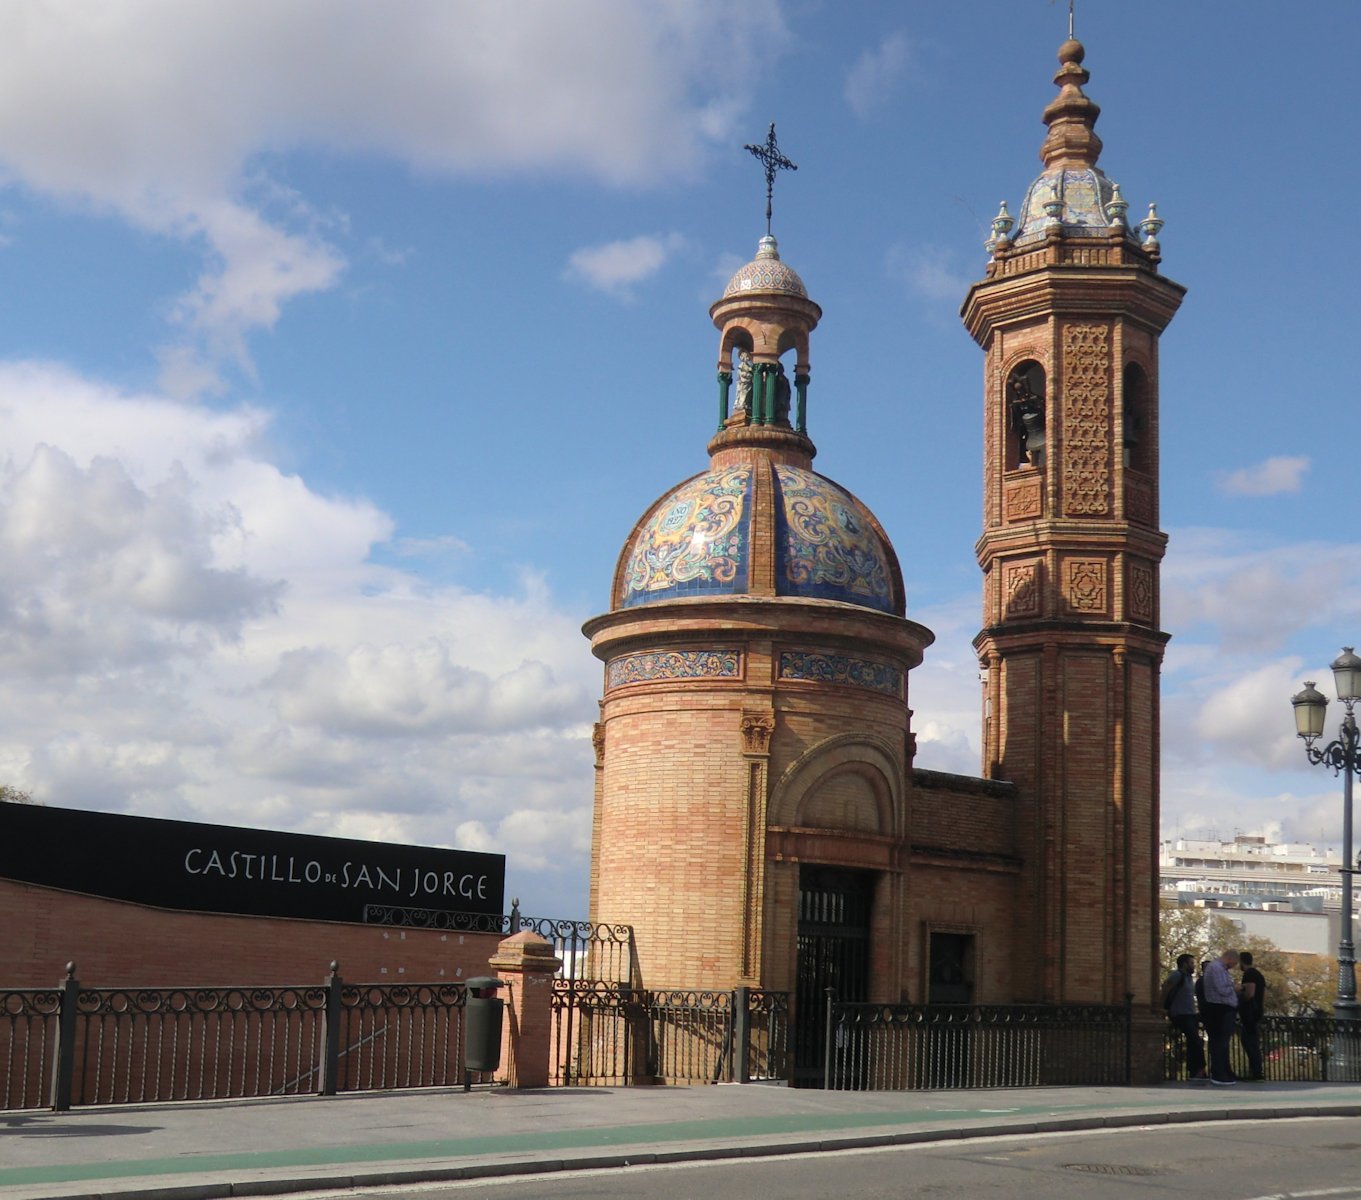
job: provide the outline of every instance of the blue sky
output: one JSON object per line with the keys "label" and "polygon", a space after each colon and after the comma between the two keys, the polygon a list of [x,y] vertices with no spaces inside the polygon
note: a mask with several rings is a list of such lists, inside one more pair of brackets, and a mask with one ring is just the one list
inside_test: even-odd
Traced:
{"label": "blue sky", "polygon": [[[910,684],[922,766],[976,772],[979,690],[970,642],[979,624],[981,357],[957,319],[999,199],[1015,208],[1033,177],[1067,8],[1037,0],[974,0],[966,4],[692,0],[674,3],[235,0],[230,6],[115,0],[99,5],[15,1],[0,14],[0,590],[0,778],[58,805],[506,851],[509,890],[536,914],[584,914],[592,778],[589,736],[602,676],[578,627],[606,606],[613,562],[634,521],[660,493],[702,468],[713,422],[716,337],[706,310],[764,230],[764,179],[742,144],[762,140],[771,119],[798,171],[778,180],[774,233],[825,315],[813,339],[809,421],[820,468],[870,504],[898,547],[912,615],[938,637]],[[1077,13],[1108,171],[1139,215],[1158,202],[1166,273],[1190,290],[1162,345],[1163,627],[1173,634],[1164,671],[1164,832],[1256,832],[1319,843],[1337,837],[1339,787],[1306,764],[1290,730],[1289,696],[1361,634],[1361,556],[1349,503],[1358,435],[1357,384],[1346,368],[1356,317],[1359,80],[1341,58],[1297,50],[1361,38],[1361,5],[1327,0],[1290,28],[1266,0],[1224,5],[1086,0]]]}

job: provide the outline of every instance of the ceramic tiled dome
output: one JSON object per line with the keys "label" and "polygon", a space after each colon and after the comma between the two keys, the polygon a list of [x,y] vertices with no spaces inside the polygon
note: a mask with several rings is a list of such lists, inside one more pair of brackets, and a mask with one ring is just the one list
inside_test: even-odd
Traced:
{"label": "ceramic tiled dome", "polygon": [[777,242],[773,236],[768,235],[760,239],[757,257],[739,269],[728,282],[723,293],[724,298],[745,292],[766,291],[782,293],[807,298],[807,292],[804,284],[796,272],[780,259]]}
{"label": "ceramic tiled dome", "polygon": [[[638,524],[621,557],[613,606],[623,608],[674,600],[740,595],[758,592],[756,581],[770,577],[769,564],[754,560],[773,551],[775,596],[838,601],[900,615],[904,612],[900,569],[894,551],[875,518],[860,501],[831,480],[803,467],[756,460],[696,475],[663,497]],[[774,514],[765,530],[753,528],[759,513]],[[772,503],[763,503],[759,495],[768,489]]]}
{"label": "ceramic tiled dome", "polygon": [[[1105,232],[1115,227],[1109,207],[1114,199],[1119,204],[1118,190],[1101,170],[1095,167],[1077,167],[1045,172],[1034,181],[1026,193],[1017,221],[1017,231],[1013,239],[1019,244],[1044,235],[1050,218],[1044,205],[1052,201],[1063,202],[1057,214],[1064,230],[1073,234]],[[1120,228],[1127,230],[1123,222],[1123,209]]]}

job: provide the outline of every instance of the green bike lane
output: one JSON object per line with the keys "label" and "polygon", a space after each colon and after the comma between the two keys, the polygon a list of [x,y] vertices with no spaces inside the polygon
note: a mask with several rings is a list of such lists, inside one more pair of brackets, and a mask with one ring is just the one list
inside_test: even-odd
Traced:
{"label": "green bike lane", "polygon": [[892,1093],[811,1092],[758,1086],[676,1089],[391,1094],[313,1099],[90,1109],[67,1113],[0,1113],[0,1198],[112,1197],[280,1195],[303,1188],[432,1181],[600,1166],[824,1150],[850,1147],[1183,1121],[1327,1115],[1361,1117],[1361,1086],[1272,1084],[1213,1090],[1181,1084],[1149,1088],[1037,1089],[976,1092]]}

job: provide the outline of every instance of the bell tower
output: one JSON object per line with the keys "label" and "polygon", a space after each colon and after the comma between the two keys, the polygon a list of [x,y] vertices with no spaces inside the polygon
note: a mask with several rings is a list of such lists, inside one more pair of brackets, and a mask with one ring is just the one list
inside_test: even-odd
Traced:
{"label": "bell tower", "polygon": [[983,774],[1014,782],[1034,803],[1018,810],[1017,851],[1024,864],[1014,912],[1014,990],[1016,1001],[1122,1003],[1127,992],[1145,1005],[1156,992],[1159,805],[1159,672],[1167,636],[1159,628],[1159,571],[1167,536],[1159,530],[1159,337],[1179,307],[1185,289],[1161,275],[1157,210],[1131,228],[1121,190],[1096,166],[1102,147],[1094,128],[1100,109],[1085,94],[1084,47],[1071,37],[1059,48],[1058,95],[1044,111],[1043,172],[1030,187],[1015,219],[1004,202],[993,224],[986,278],[972,286],[962,308],[963,323],[985,353],[983,530],[975,548],[984,578],[984,625],[974,642],[984,677]]}

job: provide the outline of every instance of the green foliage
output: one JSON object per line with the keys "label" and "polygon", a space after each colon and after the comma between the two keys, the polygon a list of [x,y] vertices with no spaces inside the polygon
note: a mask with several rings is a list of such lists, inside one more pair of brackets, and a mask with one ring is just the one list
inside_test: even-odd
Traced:
{"label": "green foliage", "polygon": [[1186,952],[1194,957],[1198,971],[1200,963],[1219,956],[1226,949],[1248,948],[1239,944],[1244,938],[1233,922],[1211,909],[1183,906],[1164,902],[1160,905],[1159,924],[1163,976],[1175,969],[1177,957]]}
{"label": "green foliage", "polygon": [[1331,1015],[1333,1003],[1336,996],[1337,974],[1336,959],[1332,957],[1299,955],[1291,957],[1283,1011],[1295,1016]]}
{"label": "green foliage", "polygon": [[1244,935],[1232,921],[1214,910],[1164,903],[1160,905],[1159,922],[1161,962],[1164,977],[1175,968],[1177,957],[1184,952],[1192,954],[1197,964],[1218,956],[1228,949],[1250,952],[1267,985],[1265,1011],[1290,1015],[1312,1015],[1316,1012],[1331,1012],[1335,960],[1304,955],[1288,955],[1267,938]]}

